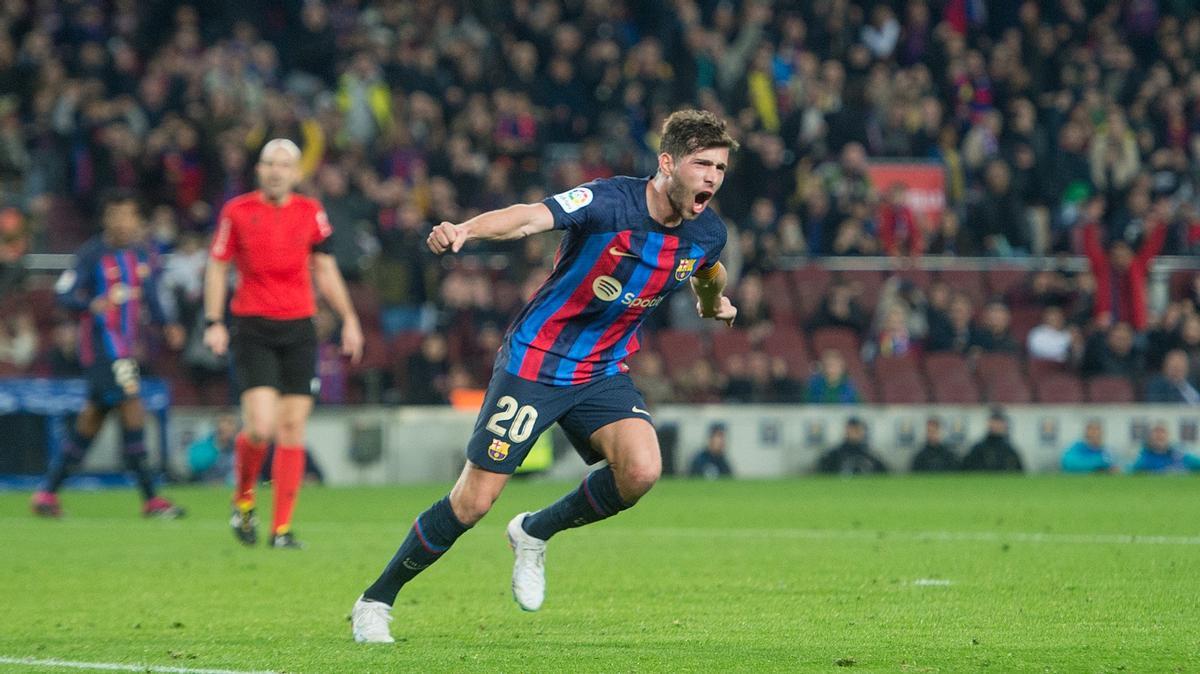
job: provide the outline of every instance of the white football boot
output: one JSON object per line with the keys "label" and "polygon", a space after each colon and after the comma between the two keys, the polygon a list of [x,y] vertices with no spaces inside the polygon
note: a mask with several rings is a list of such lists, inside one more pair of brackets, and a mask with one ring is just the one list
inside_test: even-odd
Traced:
{"label": "white football boot", "polygon": [[394,639],[391,635],[388,625],[392,620],[391,612],[392,607],[384,603],[365,599],[361,595],[354,604],[351,615],[352,629],[354,640],[359,643],[394,643]]}
{"label": "white football boot", "polygon": [[546,542],[527,533],[522,526],[523,521],[531,513],[525,512],[514,517],[507,526],[507,535],[515,556],[512,580],[512,588],[514,599],[523,610],[532,612],[540,609],[544,600],[545,592],[545,569],[544,569]]}

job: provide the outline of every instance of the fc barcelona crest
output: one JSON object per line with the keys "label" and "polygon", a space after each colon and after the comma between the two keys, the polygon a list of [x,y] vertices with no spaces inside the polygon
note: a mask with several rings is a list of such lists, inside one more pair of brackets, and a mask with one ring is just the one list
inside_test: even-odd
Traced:
{"label": "fc barcelona crest", "polygon": [[510,443],[497,439],[493,439],[488,450],[488,457],[497,462],[507,459]]}
{"label": "fc barcelona crest", "polygon": [[697,260],[694,258],[682,258],[674,273],[675,278],[679,281],[684,281],[694,272],[695,266]]}

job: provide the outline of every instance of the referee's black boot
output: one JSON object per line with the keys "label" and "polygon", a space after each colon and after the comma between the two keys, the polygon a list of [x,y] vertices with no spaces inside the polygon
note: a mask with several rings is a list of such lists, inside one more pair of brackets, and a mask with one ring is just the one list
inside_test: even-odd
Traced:
{"label": "referee's black boot", "polygon": [[233,513],[230,522],[231,528],[236,539],[243,544],[247,546],[254,546],[257,542],[257,526],[258,522],[253,508],[244,511],[236,505],[233,508]]}
{"label": "referee's black boot", "polygon": [[281,549],[291,549],[300,550],[305,547],[301,542],[297,540],[290,530],[281,534],[272,535],[270,542],[270,547]]}

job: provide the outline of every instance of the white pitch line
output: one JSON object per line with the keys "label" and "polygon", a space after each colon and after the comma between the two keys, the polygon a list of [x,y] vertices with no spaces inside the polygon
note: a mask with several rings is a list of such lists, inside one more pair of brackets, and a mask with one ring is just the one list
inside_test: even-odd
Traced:
{"label": "white pitch line", "polygon": [[[809,529],[739,529],[673,528],[622,529],[620,533],[659,536],[712,538],[785,538],[827,540],[833,539],[874,541],[891,540],[947,542],[976,542],[1103,545],[1111,544],[1200,546],[1200,536],[1180,536],[1121,534],[1094,534],[969,531],[908,531]],[[609,528],[607,532],[616,533],[616,528]]]}
{"label": "white pitch line", "polygon": [[220,669],[192,668],[148,665],[144,664],[98,663],[52,659],[28,658],[20,658],[0,656],[0,665],[7,664],[34,667],[104,671],[139,672],[165,674],[277,674],[267,671],[232,670]]}

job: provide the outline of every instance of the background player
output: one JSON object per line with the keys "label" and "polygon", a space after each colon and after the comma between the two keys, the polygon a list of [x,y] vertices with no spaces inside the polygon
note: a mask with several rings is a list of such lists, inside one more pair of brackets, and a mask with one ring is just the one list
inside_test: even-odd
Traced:
{"label": "background player", "polygon": [[642,321],[668,294],[690,279],[700,315],[732,324],[737,311],[723,293],[727,276],[718,259],[728,235],[724,223],[706,206],[722,185],[730,154],[737,146],[720,119],[708,112],[690,110],[673,113],[664,124],[657,174],[650,180],[624,177],[592,182],[534,204],[518,205],[482,214],[462,224],[443,223],[434,228],[427,241],[434,253],[457,252],[471,239],[512,240],[558,228],[566,230],[554,272],[509,328],[468,451],[468,462],[449,495],[418,516],[403,544],[377,581],[356,602],[352,612],[353,635],[359,642],[390,642],[390,609],[402,585],[440,558],[456,539],[487,513],[539,434],[557,421],[588,464],[607,458],[608,465],[589,474],[578,489],[537,513],[519,513],[506,528],[515,556],[512,587],[516,602],[527,611],[539,610],[544,597],[544,553],[547,540],[558,531],[599,521],[634,505],[656,482],[661,472],[661,454],[645,403],[627,375],[623,360],[638,348],[636,332]]}
{"label": "background player", "polygon": [[[254,488],[269,442],[276,444],[271,470],[275,504],[270,545],[283,548],[301,548],[291,529],[291,517],[305,469],[304,428],[313,405],[317,348],[313,317],[317,308],[312,283],[341,318],[342,351],[356,361],[361,357],[363,338],[359,321],[328,245],[331,227],[319,201],[292,192],[301,177],[299,148],[289,139],[273,139],[264,146],[256,170],[261,189],[229,200],[220,213],[205,277],[205,342],[218,356],[232,346],[236,380],[240,386],[244,426],[235,441],[236,484],[231,525],[238,540],[250,546],[257,542]],[[223,321],[229,263],[235,264],[239,279],[229,308],[234,320],[229,331]]]}
{"label": "background player", "polygon": [[168,346],[176,351],[184,345],[185,332],[180,325],[169,323],[158,300],[156,284],[160,269],[148,248],[142,244],[143,222],[137,201],[130,192],[114,192],[106,195],[101,204],[103,233],[89,241],[76,253],[73,268],[63,273],[56,285],[58,303],[79,315],[80,362],[84,366],[90,395],[84,409],[79,413],[60,454],[52,466],[41,489],[33,494],[32,509],[36,515],[57,517],[63,514],[57,493],[68,475],[78,468],[108,414],[116,409],[122,430],[122,451],[126,468],[134,474],[144,500],[142,512],[147,516],[174,518],[182,516],[184,511],[156,493],[153,477],[147,464],[147,451],[144,438],[145,410],[140,395],[140,334],[144,305],[155,323],[163,326]]}

